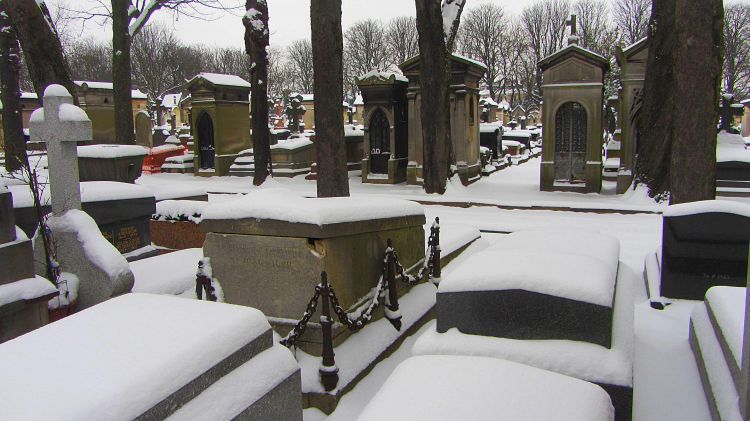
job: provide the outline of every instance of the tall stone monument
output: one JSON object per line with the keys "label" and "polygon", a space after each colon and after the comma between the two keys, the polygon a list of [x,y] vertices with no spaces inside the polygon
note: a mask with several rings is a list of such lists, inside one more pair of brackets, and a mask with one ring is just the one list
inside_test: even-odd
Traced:
{"label": "tall stone monument", "polygon": [[[481,176],[479,120],[479,81],[487,70],[485,65],[470,59],[456,55],[450,55],[450,84],[449,93],[451,137],[458,173],[463,184],[467,184],[476,180]],[[409,122],[408,127],[409,146],[408,151],[407,184],[421,184],[422,177],[423,151],[422,124],[430,124],[421,120],[421,88],[419,80],[420,66],[420,56],[415,56],[398,66],[409,81],[407,93]]]}
{"label": "tall stone monument", "polygon": [[241,151],[252,147],[250,135],[249,100],[250,84],[238,76],[212,73],[200,73],[187,82],[186,89],[190,92],[192,100],[191,125],[195,139],[193,150],[195,158],[194,174],[207,176],[226,175],[229,171],[230,167]]}
{"label": "tall stone monument", "polygon": [[145,147],[159,146],[158,144],[154,144],[152,136],[153,128],[153,123],[149,114],[145,111],[139,111],[136,115],[135,121],[136,137],[136,144]]}
{"label": "tall stone monument", "polygon": [[384,183],[393,184],[406,181],[408,138],[407,79],[399,74],[373,71],[364,75],[356,81],[364,99],[364,149],[366,153],[362,160],[362,183]]}
{"label": "tall stone monument", "polygon": [[[78,168],[77,143],[92,140],[91,121],[82,109],[74,105],[72,95],[62,86],[53,84],[47,87],[44,94],[44,107],[35,111],[30,118],[30,135],[33,140],[47,143],[52,215],[47,220],[47,224],[52,232],[57,260],[62,271],[76,274],[80,280],[78,308],[86,308],[119,294],[129,292],[135,280],[125,259],[101,233],[93,219],[81,209],[81,197]],[[35,261],[40,263],[35,270],[41,274],[46,272],[44,265],[47,259],[41,244],[40,236],[36,236]]]}
{"label": "tall stone monument", "polygon": [[577,45],[578,39],[575,26],[575,14],[570,20],[571,34],[568,39],[568,46],[541,60],[538,64],[543,73],[542,91],[543,95],[543,140],[540,189],[544,191],[552,191],[556,190],[586,192],[599,192],[601,187],[602,160],[601,153],[603,126],[603,105],[604,75],[609,66],[609,60]]}

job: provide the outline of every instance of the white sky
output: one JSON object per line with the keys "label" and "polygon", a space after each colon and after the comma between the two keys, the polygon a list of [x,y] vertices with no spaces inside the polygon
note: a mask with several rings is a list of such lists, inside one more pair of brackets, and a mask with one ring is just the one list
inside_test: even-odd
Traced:
{"label": "white sky", "polygon": [[[180,16],[175,20],[169,11],[159,10],[151,17],[152,21],[158,20],[174,27],[176,35],[188,44],[200,43],[225,47],[243,47],[244,28],[241,22],[241,14],[245,10],[237,11],[234,16],[228,12],[215,12],[213,21],[205,21]],[[309,16],[310,0],[268,0],[272,46],[282,47],[297,39],[310,37],[310,21]],[[342,0],[342,25],[344,29],[359,20],[373,18],[385,21],[398,16],[415,16],[415,0]],[[518,13],[533,0],[468,0],[468,8],[483,2],[490,2],[502,5],[509,13]],[[87,23],[83,35],[111,39],[111,25],[102,26],[92,23]],[[92,0],[64,0],[70,7],[86,7],[95,4]],[[226,5],[240,4],[244,7],[244,0],[221,0]],[[48,5],[53,6],[61,0],[47,0]]]}

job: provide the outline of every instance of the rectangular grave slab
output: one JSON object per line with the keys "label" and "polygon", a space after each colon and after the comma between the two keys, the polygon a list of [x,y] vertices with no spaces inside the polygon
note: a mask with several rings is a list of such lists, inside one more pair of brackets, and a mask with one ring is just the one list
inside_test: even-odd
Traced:
{"label": "rectangular grave slab", "polygon": [[719,200],[688,203],[670,206],[664,213],[662,249],[661,294],[666,297],[696,300],[702,300],[706,292],[710,287],[718,285],[741,287],[746,285],[748,259],[748,243],[750,239],[750,206],[737,202]]}
{"label": "rectangular grave slab", "polygon": [[80,181],[112,181],[132,183],[141,175],[144,158],[148,155],[148,150],[142,146],[134,145],[109,145],[102,144],[98,145],[78,146],[78,157]]}
{"label": "rectangular grave slab", "polygon": [[[589,342],[610,348],[612,339],[612,324],[619,251],[617,240],[596,234],[584,234],[565,231],[532,231],[512,234],[495,246],[471,256],[454,269],[441,283],[437,295],[437,330],[442,333],[454,327],[464,333],[515,339],[563,339]],[[533,255],[533,261],[545,263],[537,265],[531,263]]]}
{"label": "rectangular grave slab", "polygon": [[[151,294],[128,294],[107,301],[0,346],[0,368],[4,374],[0,382],[0,390],[4,398],[3,415],[13,419],[55,419],[62,413],[71,419],[164,419],[213,386],[219,384],[228,375],[273,346],[270,326],[261,312],[251,308]],[[251,382],[268,382],[256,374],[245,378]],[[46,358],[51,349],[55,350],[56,358]]]}

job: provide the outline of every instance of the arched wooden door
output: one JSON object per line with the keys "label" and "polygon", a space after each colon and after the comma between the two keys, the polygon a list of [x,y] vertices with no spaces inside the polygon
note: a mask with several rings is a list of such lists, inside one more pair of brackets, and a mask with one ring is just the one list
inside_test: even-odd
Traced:
{"label": "arched wooden door", "polygon": [[374,111],[368,126],[370,146],[370,165],[369,172],[375,174],[388,174],[388,161],[390,157],[390,125],[386,117],[380,109]]}
{"label": "arched wooden door", "polygon": [[200,166],[201,169],[211,169],[215,168],[215,156],[214,133],[213,123],[209,114],[204,112],[199,118],[197,126]]}
{"label": "arched wooden door", "polygon": [[587,112],[579,102],[567,102],[560,107],[555,116],[555,180],[574,183],[585,182],[587,130]]}

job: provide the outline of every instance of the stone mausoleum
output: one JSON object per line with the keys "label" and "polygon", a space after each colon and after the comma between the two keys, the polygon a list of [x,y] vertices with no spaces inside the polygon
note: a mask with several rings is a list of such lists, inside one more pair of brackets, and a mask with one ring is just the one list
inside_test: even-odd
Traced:
{"label": "stone mausoleum", "polygon": [[619,111],[618,120],[621,130],[620,166],[617,175],[617,193],[621,194],[628,190],[632,183],[638,135],[637,129],[631,121],[635,99],[639,96],[644,85],[649,43],[647,38],[644,38],[624,49],[618,48],[615,57],[621,69],[621,88],[619,94]]}
{"label": "stone mausoleum", "polygon": [[543,140],[540,187],[544,191],[556,191],[599,192],[601,187],[602,160],[603,106],[604,75],[609,66],[609,60],[577,45],[577,37],[574,30],[570,37],[568,46],[541,60],[538,64],[543,73],[542,91],[543,95]]}
{"label": "stone mausoleum", "polygon": [[408,154],[408,130],[407,89],[408,81],[404,76],[394,73],[372,71],[359,78],[357,83],[364,100],[364,147],[365,155],[362,160],[362,183],[384,183],[393,184],[406,181]]}
{"label": "stone mausoleum", "polygon": [[[480,145],[479,124],[479,82],[486,70],[486,66],[476,61],[453,54],[450,59],[451,64],[449,96],[451,137],[458,173],[463,184],[468,184],[481,177],[481,166],[479,152]],[[420,184],[422,179],[423,151],[420,84],[419,80],[420,64],[420,57],[416,56],[398,65],[409,81],[407,93],[409,122],[408,127],[408,149],[407,182],[411,184]]]}
{"label": "stone mausoleum", "polygon": [[194,175],[213,176],[227,175],[232,164],[241,151],[252,147],[250,132],[250,120],[248,116],[250,83],[237,76],[211,73],[200,73],[187,82],[186,89],[190,92],[192,105],[191,122],[194,138],[193,152],[195,157]]}

